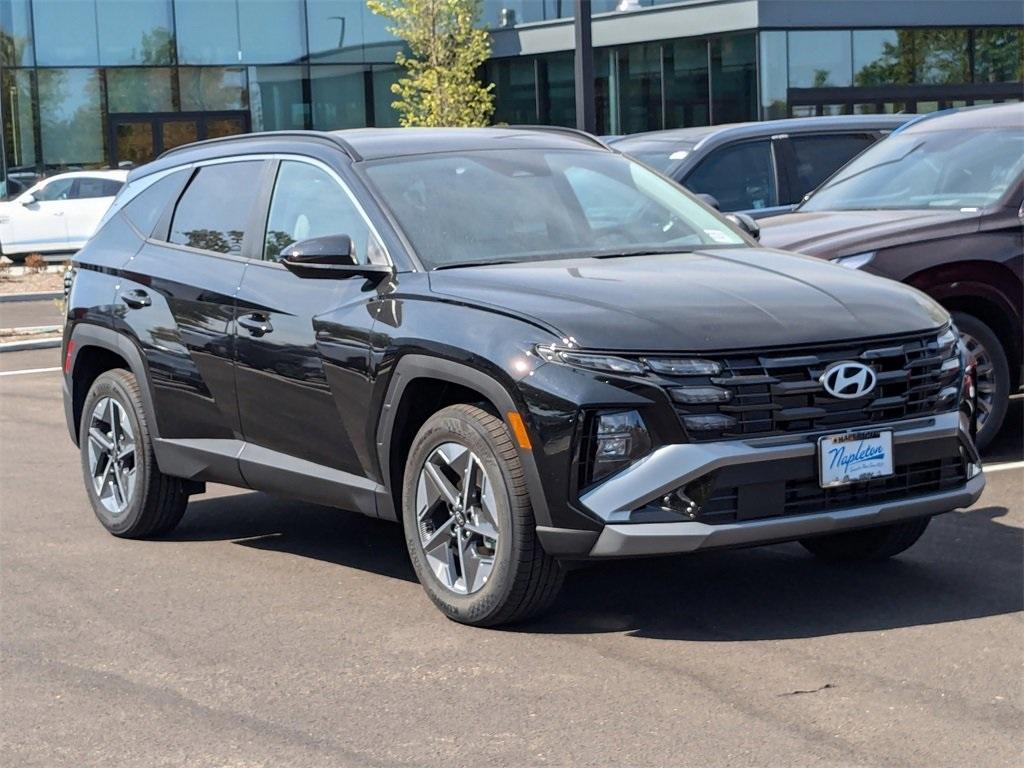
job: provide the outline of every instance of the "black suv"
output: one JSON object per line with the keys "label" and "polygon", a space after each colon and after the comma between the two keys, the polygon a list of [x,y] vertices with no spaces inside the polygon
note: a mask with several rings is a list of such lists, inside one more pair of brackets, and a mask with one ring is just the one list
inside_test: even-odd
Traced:
{"label": "black suv", "polygon": [[567,561],[681,552],[793,540],[828,558],[882,558],[909,548],[934,514],[973,504],[985,485],[971,433],[972,380],[947,312],[929,298],[896,282],[759,247],[731,223],[663,177],[583,134],[565,130],[494,129],[369,130],[251,135],[182,147],[137,170],[74,265],[64,336],[65,405],[70,433],[79,446],[87,491],[100,522],[118,537],[155,536],[171,530],[207,480],[286,495],[402,522],[413,566],[429,596],[448,617],[487,626],[522,619],[549,604],[560,586]]}

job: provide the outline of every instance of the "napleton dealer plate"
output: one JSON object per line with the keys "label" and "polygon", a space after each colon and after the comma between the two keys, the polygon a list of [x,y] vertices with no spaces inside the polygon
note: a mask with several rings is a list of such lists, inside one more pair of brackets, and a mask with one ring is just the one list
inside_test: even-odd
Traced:
{"label": "napleton dealer plate", "polygon": [[821,487],[834,487],[874,478],[892,475],[894,471],[892,431],[870,431],[866,432],[852,432],[821,437],[818,441],[819,479]]}

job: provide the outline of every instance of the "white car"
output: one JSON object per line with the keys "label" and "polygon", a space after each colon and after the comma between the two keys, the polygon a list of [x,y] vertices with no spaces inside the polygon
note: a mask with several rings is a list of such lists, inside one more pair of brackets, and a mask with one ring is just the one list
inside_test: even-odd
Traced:
{"label": "white car", "polygon": [[89,238],[116,195],[127,179],[128,172],[123,170],[70,172],[52,176],[39,182],[10,201],[0,204],[0,253],[11,256],[16,254],[73,252],[81,248]]}

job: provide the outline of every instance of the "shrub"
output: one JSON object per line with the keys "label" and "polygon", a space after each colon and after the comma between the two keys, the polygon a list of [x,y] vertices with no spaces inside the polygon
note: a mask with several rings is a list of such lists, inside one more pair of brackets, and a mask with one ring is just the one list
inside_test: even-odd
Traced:
{"label": "shrub", "polygon": [[27,256],[25,260],[25,268],[38,274],[43,273],[47,270],[48,264],[44,258],[39,253],[34,253]]}

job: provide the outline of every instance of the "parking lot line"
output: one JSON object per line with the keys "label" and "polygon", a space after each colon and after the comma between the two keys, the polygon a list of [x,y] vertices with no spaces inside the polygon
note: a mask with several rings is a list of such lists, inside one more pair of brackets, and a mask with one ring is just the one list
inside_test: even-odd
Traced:
{"label": "parking lot line", "polygon": [[1005,462],[989,464],[984,464],[984,469],[985,473],[997,472],[1015,469],[1024,469],[1024,461],[1012,461],[1008,462]]}
{"label": "parking lot line", "polygon": [[56,367],[51,367],[27,369],[0,372],[0,376],[9,376],[41,373],[56,372],[62,369],[58,366]]}

